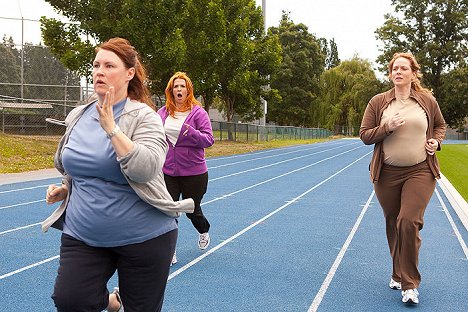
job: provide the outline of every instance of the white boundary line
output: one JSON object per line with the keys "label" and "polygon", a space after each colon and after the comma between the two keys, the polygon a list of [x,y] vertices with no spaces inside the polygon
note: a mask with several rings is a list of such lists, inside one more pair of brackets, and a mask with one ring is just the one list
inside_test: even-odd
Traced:
{"label": "white boundary line", "polygon": [[[202,255],[187,264],[171,274],[168,279],[169,280],[200,261],[207,256],[242,234],[249,230],[271,216],[275,214],[298,199],[335,176],[355,163],[371,153],[370,151],[342,169],[299,196],[261,219],[238,233],[222,243],[212,248]],[[305,169],[325,161],[350,152],[364,146],[360,146],[350,150],[337,154],[300,168],[288,172],[244,188],[200,204],[202,205],[217,201],[266,183],[301,170]],[[13,275],[25,270],[21,269],[15,271],[2,275],[0,279]],[[24,267],[28,269],[51,260],[46,260]],[[48,259],[54,259],[60,256],[58,255]],[[7,231],[10,232],[17,229]]]}
{"label": "white boundary line", "polygon": [[21,272],[32,268],[43,264],[54,260],[59,258],[59,254],[55,256],[51,257],[35,263],[24,267],[19,269],[5,274],[0,276],[0,280],[4,279],[8,277],[16,274]]}
{"label": "white boundary line", "polygon": [[329,180],[342,172],[351,166],[371,153],[369,152],[354,161],[314,186],[275,210],[258,220],[249,226],[245,228],[229,238],[209,250],[205,253],[196,258],[172,273],[169,276],[168,280],[170,280],[186,270],[199,262],[203,259],[216,251],[235,239],[248,231],[272,216],[298,200]]}
{"label": "white boundary line", "polygon": [[351,231],[341,249],[338,255],[328,273],[326,277],[312,303],[307,312],[315,312],[318,308],[332,280],[352,240],[369,206],[374,195],[374,190],[369,197]]}
{"label": "white boundary line", "polygon": [[25,202],[17,204],[5,206],[0,207],[0,211],[1,210],[14,207],[25,205],[41,202],[45,201],[45,199],[41,199],[41,200],[32,201],[28,202]]}
{"label": "white boundary line", "polygon": [[440,187],[452,206],[459,217],[466,230],[468,230],[468,203],[464,199],[452,185],[446,177],[441,173],[441,178],[437,180]]}
{"label": "white boundary line", "polygon": [[40,222],[32,224],[30,224],[25,226],[19,227],[13,229],[7,230],[0,232],[0,236],[1,235],[13,232],[24,229],[29,228],[34,226],[39,225],[42,223]]}
{"label": "white boundary line", "polygon": [[451,216],[437,189],[435,189],[435,192],[441,204],[446,215],[459,242],[465,255],[465,258],[468,259],[468,248],[462,237]]}

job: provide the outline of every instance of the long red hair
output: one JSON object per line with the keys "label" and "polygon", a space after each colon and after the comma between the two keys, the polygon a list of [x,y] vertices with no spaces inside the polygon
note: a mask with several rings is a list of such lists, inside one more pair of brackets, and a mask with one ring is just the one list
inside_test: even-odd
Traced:
{"label": "long red hair", "polygon": [[165,90],[166,100],[166,109],[171,116],[174,117],[174,115],[177,110],[173,93],[174,81],[177,79],[181,79],[185,80],[186,84],[187,92],[187,97],[181,108],[178,110],[183,111],[191,110],[194,105],[201,106],[200,102],[194,97],[194,90],[192,82],[185,72],[176,72],[170,79]]}

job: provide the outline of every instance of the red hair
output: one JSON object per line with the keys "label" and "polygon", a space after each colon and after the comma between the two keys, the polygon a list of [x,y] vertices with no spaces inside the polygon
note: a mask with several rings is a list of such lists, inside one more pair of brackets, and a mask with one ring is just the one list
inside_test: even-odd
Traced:
{"label": "red hair", "polygon": [[177,79],[181,79],[185,80],[186,84],[187,93],[187,97],[181,108],[178,110],[183,111],[189,110],[195,105],[201,106],[199,101],[195,99],[194,95],[194,91],[193,84],[189,77],[188,77],[186,73],[182,72],[176,72],[170,79],[165,90],[166,100],[166,109],[171,116],[174,117],[174,115],[177,110],[173,93],[174,81]]}

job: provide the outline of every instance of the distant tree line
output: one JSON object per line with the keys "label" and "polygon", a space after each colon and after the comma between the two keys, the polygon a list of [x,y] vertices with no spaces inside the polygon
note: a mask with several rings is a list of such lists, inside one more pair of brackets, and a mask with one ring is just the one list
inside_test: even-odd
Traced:
{"label": "distant tree line", "polygon": [[[133,1],[90,0],[86,1],[47,0],[59,13],[78,23],[66,24],[54,19],[41,17],[41,25],[44,42],[65,67],[88,78],[96,44],[117,36],[127,38],[139,51],[150,74],[149,86],[155,95],[162,95],[168,79],[175,71],[184,70],[194,81],[196,92],[203,97],[205,108],[218,107],[230,122],[237,115],[242,121],[252,121],[263,116],[261,97],[268,101],[267,121],[277,124],[308,127],[325,127],[331,130],[341,127],[358,127],[367,103],[373,95],[391,88],[389,80],[382,81],[377,78],[369,60],[362,59],[357,55],[347,60],[340,60],[335,39],[318,38],[303,24],[295,24],[285,11],[277,27],[270,27],[266,33],[263,27],[262,11],[253,0],[175,0],[155,1],[151,0]],[[467,96],[468,85],[467,54],[467,21],[468,11],[466,0],[391,0],[395,11],[386,15],[384,24],[376,30],[376,38],[383,42],[382,54],[376,60],[380,70],[387,74],[386,66],[395,51],[412,51],[422,66],[423,84],[433,90],[448,124],[453,127],[461,127],[468,113]]]}
{"label": "distant tree line", "polygon": [[[44,103],[46,101],[53,103],[57,103],[57,110],[64,110],[60,106],[67,101],[76,103],[80,98],[80,89],[75,87],[80,85],[80,76],[66,68],[51,52],[49,48],[45,46],[28,43],[24,44],[23,49],[18,49],[12,38],[7,38],[5,35],[0,45],[0,82],[0,100],[6,102]],[[23,66],[23,75],[20,74]]]}

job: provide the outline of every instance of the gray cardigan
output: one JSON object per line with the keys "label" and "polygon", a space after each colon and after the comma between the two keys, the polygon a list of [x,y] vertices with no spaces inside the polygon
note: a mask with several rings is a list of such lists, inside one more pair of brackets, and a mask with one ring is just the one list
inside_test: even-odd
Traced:
{"label": "gray cardigan", "polygon": [[[168,146],[166,141],[164,129],[160,116],[146,104],[127,99],[118,123],[123,133],[127,135],[134,143],[134,147],[127,155],[117,158],[124,176],[137,195],[144,201],[172,217],[179,217],[182,212],[194,212],[194,202],[191,198],[178,201],[173,201],[166,187],[162,172],[162,168],[164,164]],[[88,104],[77,107],[70,112],[65,121],[66,131],[59,143],[54,160],[55,167],[63,176],[62,183],[66,185],[69,191],[67,197],[61,204],[47,219],[42,222],[42,229],[45,233],[51,226],[62,231],[65,212],[72,189],[71,177],[67,175],[62,164],[62,153],[73,128],[87,107],[97,102],[93,102]]]}

